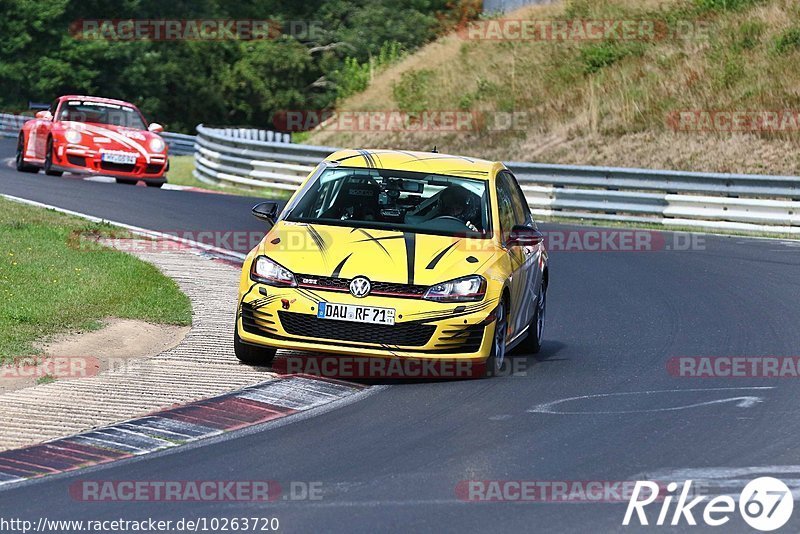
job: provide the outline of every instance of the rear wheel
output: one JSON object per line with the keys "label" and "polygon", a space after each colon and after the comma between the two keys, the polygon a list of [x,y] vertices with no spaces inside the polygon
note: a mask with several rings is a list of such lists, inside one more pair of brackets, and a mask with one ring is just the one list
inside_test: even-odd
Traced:
{"label": "rear wheel", "polygon": [[507,311],[505,298],[503,298],[498,305],[495,315],[495,328],[494,337],[491,350],[489,357],[485,360],[484,377],[490,377],[499,375],[504,365],[506,353]]}
{"label": "rear wheel", "polygon": [[16,171],[22,172],[37,173],[39,170],[39,168],[35,166],[27,164],[24,160],[25,144],[24,135],[20,134],[16,151],[15,156]]}
{"label": "rear wheel", "polygon": [[53,144],[52,137],[48,139],[46,152],[44,166],[44,170],[46,175],[51,176],[60,176],[64,173],[61,171],[53,170],[52,167],[53,152],[54,148]]}
{"label": "rear wheel", "polygon": [[261,366],[270,366],[276,355],[276,349],[273,349],[246,344],[242,342],[237,329],[234,334],[234,352],[237,358],[245,364]]}
{"label": "rear wheel", "polygon": [[138,181],[139,180],[133,179],[119,178],[115,178],[116,182],[116,183],[120,184],[131,185],[136,185]]}

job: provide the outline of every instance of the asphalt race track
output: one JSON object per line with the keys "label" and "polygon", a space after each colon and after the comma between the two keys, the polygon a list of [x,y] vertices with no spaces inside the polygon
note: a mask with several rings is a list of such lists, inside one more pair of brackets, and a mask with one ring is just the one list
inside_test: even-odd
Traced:
{"label": "asphalt race track", "polygon": [[[517,375],[485,380],[390,383],[363,399],[320,414],[164,454],[32,482],[0,492],[0,507],[14,517],[60,519],[166,519],[228,517],[277,517],[284,532],[466,531],[584,532],[635,531],[621,526],[626,504],[595,503],[465,502],[455,490],[464,480],[613,481],[649,479],[681,480],[712,471],[720,481],[778,473],[783,480],[799,479],[800,385],[797,378],[692,378],[673,376],[666,367],[670,358],[682,356],[800,356],[800,248],[796,243],[704,235],[688,250],[661,250],[638,252],[552,252],[547,324],[543,352],[535,357],[519,355]],[[265,227],[248,212],[256,200],[243,197],[152,189],[19,173],[5,165],[0,170],[0,192],[155,230],[263,231]],[[266,480],[322,483],[322,499],[258,504],[238,502],[175,503],[155,502],[79,502],[69,496],[69,485],[82,480]],[[735,514],[723,531],[750,531],[740,516]],[[0,158],[12,157],[13,142],[1,143]],[[546,231],[571,231],[575,227],[544,225]],[[677,531],[702,530],[682,522]],[[680,238],[664,232],[668,246]],[[798,525],[797,506],[789,525]],[[658,512],[648,509],[652,523]]]}

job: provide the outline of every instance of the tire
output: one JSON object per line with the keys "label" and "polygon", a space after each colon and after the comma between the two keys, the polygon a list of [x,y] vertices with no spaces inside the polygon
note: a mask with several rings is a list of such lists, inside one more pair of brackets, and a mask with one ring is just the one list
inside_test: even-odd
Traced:
{"label": "tire", "polygon": [[535,312],[530,324],[526,338],[522,341],[518,347],[519,352],[527,354],[535,354],[539,353],[541,349],[546,315],[546,299],[547,285],[543,282],[540,288]]}
{"label": "tire", "polygon": [[241,362],[249,365],[268,366],[272,364],[276,354],[276,349],[251,345],[243,343],[240,338],[237,329],[234,333],[234,352],[236,356]]}
{"label": "tire", "polygon": [[484,377],[487,378],[499,375],[505,363],[506,355],[506,350],[507,312],[506,299],[502,298],[499,303],[496,312],[494,337],[490,354],[485,361],[484,368]]}
{"label": "tire", "polygon": [[164,185],[164,182],[151,182],[147,181],[149,182],[145,182],[147,187],[160,188]]}
{"label": "tire", "polygon": [[25,163],[24,158],[25,143],[24,139],[24,135],[20,134],[16,151],[15,156],[15,162],[16,170],[20,172],[33,173],[38,173],[39,169],[38,167]]}
{"label": "tire", "polygon": [[51,176],[62,176],[63,172],[62,171],[52,170],[52,166],[53,144],[52,138],[48,138],[44,166],[44,170],[46,175]]}
{"label": "tire", "polygon": [[137,179],[136,179],[115,178],[116,183],[119,184],[132,185],[136,185],[138,181]]}

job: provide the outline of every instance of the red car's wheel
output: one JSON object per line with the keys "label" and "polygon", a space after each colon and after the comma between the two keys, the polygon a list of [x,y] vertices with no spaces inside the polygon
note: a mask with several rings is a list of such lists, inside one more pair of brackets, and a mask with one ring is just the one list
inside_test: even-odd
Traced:
{"label": "red car's wheel", "polygon": [[38,167],[25,163],[24,158],[25,146],[25,142],[24,135],[20,134],[16,151],[15,160],[16,167],[17,171],[23,172],[34,173],[38,173],[39,169]]}
{"label": "red car's wheel", "polygon": [[63,173],[63,171],[58,171],[52,169],[53,143],[52,138],[49,138],[47,144],[44,166],[44,170],[46,175],[51,176],[61,176]]}

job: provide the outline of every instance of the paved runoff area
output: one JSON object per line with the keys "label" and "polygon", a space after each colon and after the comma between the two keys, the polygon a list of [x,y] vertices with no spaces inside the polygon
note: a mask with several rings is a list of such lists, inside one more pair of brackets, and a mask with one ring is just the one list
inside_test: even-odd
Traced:
{"label": "paved runoff area", "polygon": [[[186,247],[153,246],[151,242],[137,246],[117,241],[114,246],[131,251],[144,260],[154,264],[176,281],[193,303],[193,327],[179,346],[151,358],[128,360],[122,365],[93,376],[57,381],[6,393],[0,395],[0,450],[21,447],[66,436],[97,427],[148,414],[157,410],[206,398],[261,383],[277,375],[266,368],[252,367],[240,364],[234,355],[232,344],[237,286],[240,268]],[[91,358],[93,355],[66,355],[72,358],[81,357]]]}

